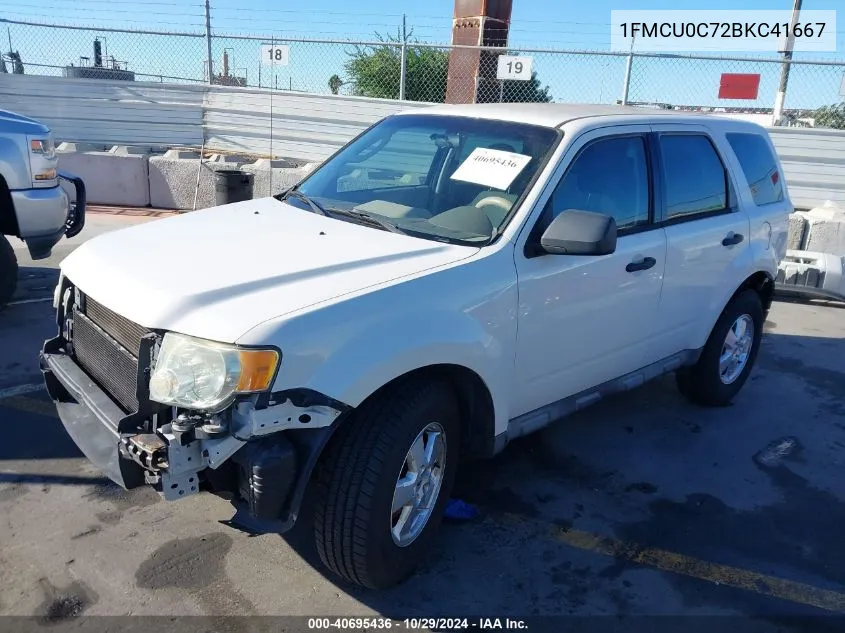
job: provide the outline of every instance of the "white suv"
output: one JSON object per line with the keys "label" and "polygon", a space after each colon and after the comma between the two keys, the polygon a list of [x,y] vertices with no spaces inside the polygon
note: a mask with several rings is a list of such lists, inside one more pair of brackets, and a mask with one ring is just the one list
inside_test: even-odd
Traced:
{"label": "white suv", "polygon": [[67,431],[91,460],[124,488],[151,484],[167,499],[179,499],[204,489],[230,497],[254,528],[284,530],[294,525],[305,493],[314,495],[316,545],[324,563],[337,574],[367,587],[389,587],[409,575],[430,546],[450,494],[458,460],[495,455],[510,441],[614,393],[627,390],[668,371],[676,373],[681,391],[698,405],[724,406],[742,389],[755,360],[792,209],[777,159],[765,129],[740,120],[613,107],[511,104],[432,107],[388,117],[352,141],[284,195],[218,207],[111,233],[90,240],[65,260],[55,296],[59,334],[45,343],[41,358],[47,384]]}

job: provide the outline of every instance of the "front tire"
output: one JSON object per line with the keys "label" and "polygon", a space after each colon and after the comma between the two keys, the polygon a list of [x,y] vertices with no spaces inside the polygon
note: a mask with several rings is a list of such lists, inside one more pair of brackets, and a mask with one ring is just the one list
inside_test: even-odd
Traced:
{"label": "front tire", "polygon": [[322,457],[316,476],[314,526],[316,548],[323,563],[333,572],[351,582],[367,588],[382,589],[396,585],[411,575],[430,549],[451,491],[458,462],[459,433],[459,413],[454,391],[440,381],[413,380],[402,383],[362,405],[335,434]]}
{"label": "front tire", "polygon": [[18,266],[14,251],[7,238],[0,234],[0,310],[3,310],[11,300],[15,292],[17,286]]}
{"label": "front tire", "polygon": [[759,294],[753,290],[745,290],[734,298],[726,307],[713,329],[697,363],[691,367],[676,371],[676,379],[679,390],[693,403],[704,406],[717,407],[728,405],[744,385],[752,369],[759,350],[764,322],[764,312]]}

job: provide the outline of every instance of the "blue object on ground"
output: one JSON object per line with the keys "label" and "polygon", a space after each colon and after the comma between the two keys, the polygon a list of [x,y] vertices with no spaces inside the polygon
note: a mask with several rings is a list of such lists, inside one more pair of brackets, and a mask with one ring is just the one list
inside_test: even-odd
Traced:
{"label": "blue object on ground", "polygon": [[475,506],[456,499],[451,499],[447,504],[444,514],[445,519],[461,521],[466,521],[471,520],[479,516],[479,511]]}

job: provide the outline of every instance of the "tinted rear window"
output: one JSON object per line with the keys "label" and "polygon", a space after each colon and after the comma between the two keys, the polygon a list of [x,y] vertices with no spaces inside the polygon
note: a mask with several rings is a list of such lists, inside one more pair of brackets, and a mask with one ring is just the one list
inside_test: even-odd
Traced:
{"label": "tinted rear window", "polygon": [[723,210],[727,205],[727,186],[725,169],[711,142],[706,136],[695,134],[665,134],[660,136],[660,144],[663,157],[663,166],[666,206],[665,220]]}
{"label": "tinted rear window", "polygon": [[775,158],[768,143],[761,135],[746,133],[733,133],[725,135],[739,161],[743,172],[751,191],[755,203],[759,206],[782,201],[784,196],[782,178],[778,171]]}

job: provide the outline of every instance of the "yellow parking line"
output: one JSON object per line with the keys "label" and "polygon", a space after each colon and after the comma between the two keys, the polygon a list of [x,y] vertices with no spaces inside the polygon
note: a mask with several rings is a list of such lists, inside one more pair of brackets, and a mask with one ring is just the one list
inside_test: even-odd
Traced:
{"label": "yellow parking line", "polygon": [[20,396],[12,396],[0,400],[0,409],[5,408],[10,408],[29,413],[50,417],[57,417],[55,405],[51,402]]}
{"label": "yellow parking line", "polygon": [[[830,612],[845,613],[845,593],[824,589],[810,585],[767,575],[740,568],[710,562],[673,552],[621,541],[574,529],[567,529],[543,523],[543,528],[551,538],[572,547],[672,573],[716,584],[744,590],[790,602],[811,606]],[[523,523],[528,520],[515,515],[507,515],[510,519]]]}

